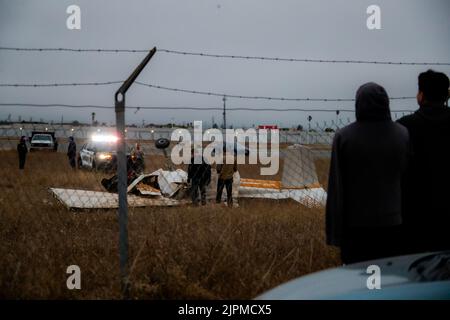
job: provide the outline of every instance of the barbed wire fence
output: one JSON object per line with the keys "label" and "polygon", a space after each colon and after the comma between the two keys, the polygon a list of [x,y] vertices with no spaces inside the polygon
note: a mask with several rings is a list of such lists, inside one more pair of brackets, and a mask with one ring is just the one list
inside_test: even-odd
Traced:
{"label": "barbed wire fence", "polygon": [[[232,112],[239,115],[268,112],[297,114],[326,113],[336,113],[336,120],[316,122],[309,116],[307,126],[289,129],[272,127],[267,133],[265,128],[253,128],[258,135],[258,140],[235,144],[229,151],[234,159],[243,156],[246,164],[204,165],[173,164],[170,154],[177,142],[170,141],[172,133],[177,130],[188,130],[192,136],[194,128],[190,126],[186,128],[167,128],[154,126],[128,127],[124,131],[126,146],[127,172],[127,193],[128,209],[141,208],[201,205],[238,207],[240,202],[263,201],[275,201],[297,206],[306,210],[323,210],[326,200],[327,180],[332,140],[336,131],[351,122],[349,118],[338,117],[340,112],[353,113],[354,108],[317,108],[301,106],[295,107],[274,106],[270,107],[247,106],[227,108],[225,112]],[[14,122],[10,120],[0,122],[0,149],[4,165],[0,166],[2,176],[20,186],[21,192],[4,184],[1,200],[9,210],[19,211],[43,206],[49,210],[71,210],[75,212],[115,209],[119,207],[117,167],[117,131],[115,126],[84,125],[76,123],[55,123],[26,121]],[[162,49],[158,49],[157,53],[223,59],[237,59],[301,63],[321,63],[399,65],[404,66],[429,65],[450,66],[448,62],[417,62],[350,60],[336,60],[249,56],[201,53]],[[354,102],[355,98],[335,97],[290,97],[243,95],[231,93],[163,86],[142,81],[134,81],[139,86],[172,92],[255,101],[292,102],[332,102],[337,103]],[[1,107],[33,108],[35,114],[48,108],[63,109],[70,108],[90,112],[97,109],[115,110],[113,105],[74,104],[66,101],[50,102],[0,101]],[[30,83],[2,82],[0,88],[35,89],[46,88],[98,86],[112,86],[122,84],[123,80],[99,82],[54,82]],[[69,53],[147,53],[149,50],[118,49],[43,48],[0,47],[0,51],[41,53],[46,52]],[[279,162],[279,168],[274,175],[263,175],[261,169],[271,164],[248,164],[253,153],[259,158],[259,142],[269,140],[276,131],[280,139],[269,144],[271,160]],[[125,108],[137,111],[149,110],[222,111],[222,107],[132,105]],[[393,119],[411,112],[408,108],[392,109]],[[393,96],[391,100],[409,101],[416,98],[412,96]],[[223,147],[218,145],[216,152],[223,151]]]}

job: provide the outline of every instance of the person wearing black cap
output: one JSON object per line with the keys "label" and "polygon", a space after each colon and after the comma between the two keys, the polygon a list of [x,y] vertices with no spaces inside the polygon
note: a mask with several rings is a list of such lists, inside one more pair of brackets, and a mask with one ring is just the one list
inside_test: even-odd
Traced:
{"label": "person wearing black cap", "polygon": [[383,87],[374,83],[368,83],[361,86],[356,93],[356,121],[336,132],[333,143],[328,186],[328,191],[326,207],[326,235],[328,244],[341,247],[341,260],[346,264],[390,256],[396,249],[395,236],[398,226],[402,223],[401,196],[401,178],[406,169],[410,154],[409,137],[407,129],[391,120],[388,95]]}
{"label": "person wearing black cap", "polygon": [[19,169],[22,170],[24,169],[25,165],[26,157],[28,150],[26,144],[26,140],[25,136],[21,136],[20,140],[17,146],[17,150],[19,159]]}
{"label": "person wearing black cap", "polygon": [[398,120],[398,122],[407,128],[410,135],[413,154],[403,185],[404,206],[403,215],[404,224],[403,253],[410,253],[445,250],[450,249],[450,202],[448,198],[450,194],[450,109],[446,104],[448,99],[449,85],[449,78],[443,73],[428,70],[418,76],[418,87],[417,100],[419,107],[417,111]]}

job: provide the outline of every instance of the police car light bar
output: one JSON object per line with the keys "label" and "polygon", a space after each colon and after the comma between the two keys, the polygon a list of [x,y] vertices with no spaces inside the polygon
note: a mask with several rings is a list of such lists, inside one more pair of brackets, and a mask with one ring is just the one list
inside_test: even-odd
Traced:
{"label": "police car light bar", "polygon": [[91,138],[93,142],[111,142],[115,143],[118,141],[118,137],[114,135],[97,134],[93,134]]}

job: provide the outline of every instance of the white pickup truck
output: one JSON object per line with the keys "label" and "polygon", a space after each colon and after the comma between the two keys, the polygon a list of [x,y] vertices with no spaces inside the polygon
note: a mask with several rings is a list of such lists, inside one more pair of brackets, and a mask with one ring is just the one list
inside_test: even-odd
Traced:
{"label": "white pickup truck", "polygon": [[32,132],[32,135],[30,141],[30,151],[43,150],[53,151],[57,151],[57,143],[54,132]]}

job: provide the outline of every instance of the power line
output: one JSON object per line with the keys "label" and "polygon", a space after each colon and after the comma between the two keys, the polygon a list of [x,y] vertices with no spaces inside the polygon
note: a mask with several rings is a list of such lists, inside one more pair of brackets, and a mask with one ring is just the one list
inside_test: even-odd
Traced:
{"label": "power line", "polygon": [[[169,87],[151,84],[139,81],[135,81],[136,84],[142,86],[161,90],[186,93],[199,95],[212,96],[240,99],[258,100],[281,101],[310,102],[352,102],[356,100],[353,98],[292,98],[281,97],[259,96],[239,95],[205,91],[193,90]],[[109,81],[107,82],[64,83],[33,83],[29,84],[19,83],[6,83],[0,84],[0,87],[26,87],[30,88],[51,87],[85,86],[99,86],[123,83],[123,81]],[[417,99],[415,97],[400,96],[402,97],[390,97],[391,100],[404,100]]]}
{"label": "power line", "polygon": [[[388,61],[366,60],[344,59],[322,59],[300,58],[271,57],[263,56],[234,55],[226,54],[216,54],[200,52],[194,52],[165,49],[157,49],[158,52],[176,55],[194,56],[223,59],[256,60],[264,61],[287,62],[320,63],[345,64],[364,64],[387,65],[421,66],[450,66],[450,62],[414,62],[408,61],[404,62],[400,61]],[[84,53],[145,53],[149,51],[148,49],[112,49],[96,48],[92,49],[80,48],[31,48],[9,47],[0,47],[0,50],[4,51],[41,52],[61,52]]]}
{"label": "power line", "polygon": [[[276,108],[272,107],[266,108],[237,107],[233,108],[227,108],[227,111],[252,111],[259,112],[263,111],[278,112],[331,112],[335,113],[337,111],[354,113],[355,109],[334,109],[312,108]],[[10,103],[0,103],[0,106],[28,107],[51,108],[72,108],[83,109],[87,108],[92,109],[114,109],[114,106],[104,105],[92,105],[88,104],[86,105],[64,104],[57,103],[49,104],[25,103],[17,103],[14,102]],[[156,106],[127,106],[126,109],[139,110],[180,110],[203,111],[223,111],[223,108],[219,107],[192,107],[188,106],[178,107]],[[413,110],[407,109],[390,110],[394,113],[401,112],[410,112]]]}

